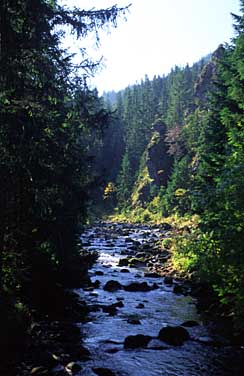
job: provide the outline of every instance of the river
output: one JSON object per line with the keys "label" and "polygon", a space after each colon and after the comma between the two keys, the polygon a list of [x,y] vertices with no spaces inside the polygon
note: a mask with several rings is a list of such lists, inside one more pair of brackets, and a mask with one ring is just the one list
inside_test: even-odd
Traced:
{"label": "river", "polygon": [[[153,244],[162,237],[162,229],[155,227],[103,223],[86,229],[81,238],[84,248],[90,251],[97,251],[99,255],[98,259],[90,271],[90,276],[95,287],[75,290],[79,295],[81,300],[85,300],[90,308],[90,312],[87,321],[80,326],[85,345],[91,353],[91,359],[86,362],[82,363],[82,371],[77,375],[128,376],[213,376],[241,375],[240,364],[238,360],[244,353],[242,348],[231,344],[212,329],[211,323],[204,322],[203,317],[197,312],[195,299],[188,294],[176,294],[173,289],[177,282],[165,284],[164,277],[158,278],[145,274],[149,271],[143,264],[136,267],[118,266],[120,259],[124,259],[129,255],[133,258],[143,247],[149,251]],[[181,345],[173,345],[158,339],[159,331],[166,326],[176,327],[183,325],[189,334],[189,339],[183,341]],[[126,337],[140,334],[153,337],[145,347],[128,348],[124,345]],[[150,291],[137,291],[125,287],[133,283],[140,286],[145,281]],[[106,283],[111,280],[118,282],[121,287],[113,289],[106,289]]]}

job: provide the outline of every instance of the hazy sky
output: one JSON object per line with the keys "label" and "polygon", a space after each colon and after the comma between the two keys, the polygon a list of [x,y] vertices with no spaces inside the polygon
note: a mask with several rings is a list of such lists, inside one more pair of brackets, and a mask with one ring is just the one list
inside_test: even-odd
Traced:
{"label": "hazy sky", "polygon": [[[94,7],[98,9],[105,8],[115,4],[122,6],[132,3],[125,23],[124,19],[119,20],[117,29],[111,29],[111,33],[101,33],[101,45],[98,51],[94,52],[94,47],[91,41],[88,42],[92,49],[88,49],[89,53],[97,57],[103,56],[105,66],[101,72],[92,80],[92,84],[98,88],[100,93],[111,90],[118,90],[143,79],[146,73],[151,79],[154,75],[162,75],[169,72],[171,68],[177,65],[183,66],[189,63],[190,65],[209,53],[215,50],[220,43],[230,42],[230,38],[234,37],[233,22],[230,12],[239,14],[239,0],[116,0],[60,0],[61,3],[70,6],[74,5],[83,9],[90,9]],[[67,39],[68,45],[74,45],[74,41]]]}

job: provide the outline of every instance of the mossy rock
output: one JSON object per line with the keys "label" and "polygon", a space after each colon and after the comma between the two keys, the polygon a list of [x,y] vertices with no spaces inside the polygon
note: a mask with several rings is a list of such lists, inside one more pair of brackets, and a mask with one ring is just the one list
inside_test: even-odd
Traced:
{"label": "mossy rock", "polygon": [[134,267],[145,266],[146,264],[146,262],[144,258],[132,258],[128,260],[128,266],[130,267]]}

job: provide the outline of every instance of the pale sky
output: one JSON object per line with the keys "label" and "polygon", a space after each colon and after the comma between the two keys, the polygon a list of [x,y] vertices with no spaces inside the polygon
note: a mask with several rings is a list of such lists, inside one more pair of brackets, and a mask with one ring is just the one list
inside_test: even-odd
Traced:
{"label": "pale sky", "polygon": [[[115,4],[120,7],[132,3],[126,22],[121,18],[116,29],[111,28],[111,33],[101,33],[101,46],[95,53],[92,41],[88,40],[88,53],[97,58],[103,56],[104,67],[90,83],[98,88],[100,95],[104,91],[119,90],[140,81],[147,74],[150,79],[155,75],[167,74],[174,65],[185,66],[188,62],[189,66],[216,49],[220,43],[229,43],[234,34],[232,25],[233,21],[230,12],[239,14],[239,0],[116,0],[60,0],[59,2],[68,6],[74,5],[83,9],[90,9],[94,7],[98,9],[106,8]],[[67,38],[67,45],[77,44],[71,39]],[[84,41],[80,41],[80,46],[83,47]]]}

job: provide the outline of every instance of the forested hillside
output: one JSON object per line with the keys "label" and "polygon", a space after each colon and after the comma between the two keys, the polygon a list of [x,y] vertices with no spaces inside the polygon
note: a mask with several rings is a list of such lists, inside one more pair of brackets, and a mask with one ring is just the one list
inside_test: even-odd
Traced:
{"label": "forested hillside", "polygon": [[171,246],[175,267],[211,284],[226,308],[233,308],[240,326],[244,315],[244,254],[243,250],[244,238],[244,133],[243,129],[244,89],[244,60],[244,2],[241,1],[242,16],[234,16],[236,35],[231,44],[218,47],[214,53],[191,66],[175,67],[167,76],[155,77],[151,81],[147,77],[141,82],[116,94],[104,94],[104,100],[108,107],[115,111],[113,120],[108,129],[104,145],[101,149],[104,171],[109,170],[109,175],[105,173],[103,201],[107,207],[115,207],[121,218],[142,222],[149,221],[160,221],[164,218],[172,218],[180,224],[180,218],[185,225],[179,226]]}

